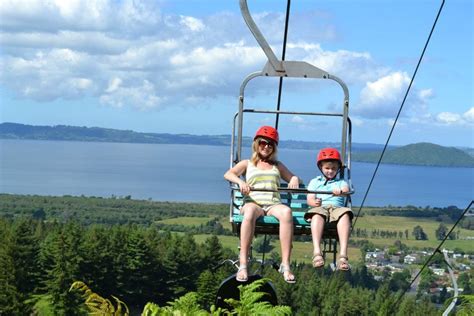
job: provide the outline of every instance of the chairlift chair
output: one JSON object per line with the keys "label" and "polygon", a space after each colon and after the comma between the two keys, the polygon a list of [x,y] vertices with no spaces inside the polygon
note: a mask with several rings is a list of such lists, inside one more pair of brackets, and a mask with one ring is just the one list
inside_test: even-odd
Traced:
{"label": "chairlift chair", "polygon": [[[263,69],[248,75],[241,84],[238,105],[238,111],[234,114],[232,130],[230,158],[230,168],[242,160],[244,114],[263,114],[288,115],[306,115],[326,117],[341,117],[342,123],[341,144],[340,148],[342,165],[338,175],[348,182],[350,191],[346,199],[346,206],[350,207],[351,201],[350,196],[353,192],[350,172],[351,168],[351,122],[348,115],[349,105],[349,92],[345,83],[337,77],[304,61],[287,61],[278,59],[255,23],[250,14],[246,0],[239,0],[242,15],[251,32],[264,52],[268,60]],[[287,111],[268,109],[245,108],[245,89],[250,81],[260,77],[301,78],[310,79],[331,80],[337,83],[343,91],[344,97],[342,104],[342,111],[334,113],[325,112]],[[309,208],[306,202],[306,194],[311,193],[332,194],[332,192],[321,192],[308,191],[303,184],[299,189],[291,189],[282,183],[278,189],[283,203],[287,204],[292,210],[295,235],[311,235],[310,223],[305,221],[304,215]],[[240,208],[243,203],[243,197],[237,186],[230,184],[230,197],[229,220],[232,226],[233,233],[239,235],[243,217],[240,213]],[[323,257],[328,252],[333,253],[333,265],[335,266],[338,239],[336,225],[326,225],[323,237]],[[279,224],[276,218],[272,216],[262,216],[257,221],[255,229],[255,235],[262,234],[279,235]],[[219,307],[227,295],[234,295],[235,291],[233,283],[235,279],[235,274],[221,283],[220,292],[215,304]],[[255,276],[249,275],[249,281]]]}

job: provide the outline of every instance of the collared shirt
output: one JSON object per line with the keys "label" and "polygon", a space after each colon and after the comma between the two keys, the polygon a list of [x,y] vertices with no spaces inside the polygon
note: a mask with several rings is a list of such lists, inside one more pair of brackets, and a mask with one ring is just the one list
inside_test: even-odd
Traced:
{"label": "collared shirt", "polygon": [[[325,186],[326,178],[323,176],[318,176],[310,181],[307,188],[310,191],[332,191],[336,188],[341,189],[348,186],[347,182],[341,179],[335,179],[327,181]],[[345,196],[334,196],[331,194],[316,194],[316,198],[321,198],[322,202],[322,206],[328,205],[332,205],[336,207],[341,207],[345,205]]]}

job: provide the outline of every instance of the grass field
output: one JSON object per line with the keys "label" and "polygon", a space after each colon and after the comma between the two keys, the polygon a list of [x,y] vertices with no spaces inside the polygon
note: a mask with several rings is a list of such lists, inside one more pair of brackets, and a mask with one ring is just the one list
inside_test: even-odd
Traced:
{"label": "grass field", "polygon": [[[423,249],[428,248],[435,249],[441,242],[436,239],[435,232],[441,223],[432,219],[385,216],[364,215],[357,220],[355,228],[366,229],[369,233],[374,229],[393,231],[403,231],[408,230],[409,235],[409,239],[405,239],[405,233],[401,242],[411,248]],[[474,231],[459,228],[455,228],[454,232],[459,232],[460,239],[456,240],[447,240],[442,247],[452,250],[456,248],[469,252],[473,250],[473,240],[462,239],[469,236],[474,236]],[[311,242],[295,242],[294,246],[292,259],[298,261],[307,262],[311,262],[312,246]],[[233,236],[218,236],[223,246],[237,251],[238,243],[238,238]],[[366,239],[381,248],[393,245],[399,238],[368,238]],[[421,226],[423,230],[428,236],[428,240],[415,240],[411,234],[413,229],[417,225]],[[357,248],[352,247],[348,249],[351,261],[361,261],[361,251]],[[226,216],[220,221],[224,227],[231,230],[231,226]],[[199,224],[204,223],[210,219],[206,218],[199,221],[198,218],[193,218],[188,222],[194,221]],[[194,236],[198,242],[202,242],[209,236],[205,235]],[[279,243],[274,241],[275,251],[279,251]],[[449,231],[453,224],[445,223]],[[360,240],[365,238],[361,238],[351,237],[352,240]],[[182,223],[188,221],[181,219]]]}
{"label": "grass field", "polygon": [[216,217],[213,216],[209,216],[211,217],[180,217],[167,219],[155,222],[158,223],[169,225],[175,225],[177,224],[187,226],[198,226],[206,223]]}
{"label": "grass field", "polygon": [[[312,251],[313,247],[311,242],[293,242],[292,260],[299,262],[304,262],[308,263],[311,262],[312,256]],[[237,236],[218,236],[219,239],[223,247],[229,248],[233,250],[237,253],[238,251],[239,240],[238,240]],[[359,249],[355,248],[349,248],[348,251],[350,260],[354,262],[361,260],[361,253]],[[203,243],[211,235],[194,235],[195,240],[199,243]],[[274,246],[274,251],[280,253],[279,242],[277,239],[276,241],[272,241],[272,245]],[[327,263],[329,263],[332,259],[332,255],[328,254]],[[260,258],[262,254],[254,253],[254,257]],[[267,259],[269,256],[267,253],[266,255]],[[231,259],[237,259],[235,258],[228,258]]]}

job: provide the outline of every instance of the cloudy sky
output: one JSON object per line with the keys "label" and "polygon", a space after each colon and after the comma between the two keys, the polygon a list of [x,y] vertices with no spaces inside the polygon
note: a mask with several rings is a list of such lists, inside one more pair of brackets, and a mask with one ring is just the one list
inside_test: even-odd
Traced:
{"label": "cloudy sky", "polygon": [[[0,8],[0,121],[39,125],[64,125],[92,126],[162,133],[230,134],[241,82],[250,73],[261,70],[267,61],[265,56],[243,21],[237,0],[83,0],[1,0]],[[350,116],[353,122],[353,142],[384,143],[400,106],[441,3],[434,0],[362,1],[342,0],[321,1],[293,0],[291,8],[286,60],[306,61],[344,80],[350,90]],[[447,0],[390,143],[400,145],[425,141],[445,145],[474,147],[473,56],[473,3],[469,0]],[[283,83],[281,109],[292,111],[338,112],[342,105],[342,94],[336,85],[327,81],[286,79]],[[340,120],[291,115],[282,117],[279,124],[282,132],[281,138],[319,141],[340,139]],[[249,0],[250,11],[277,56],[281,57],[286,1]],[[246,105],[252,108],[275,109],[279,82],[274,78],[259,78],[252,81],[246,92]],[[274,124],[274,118],[261,115],[245,116],[245,133],[249,135],[261,124]]]}

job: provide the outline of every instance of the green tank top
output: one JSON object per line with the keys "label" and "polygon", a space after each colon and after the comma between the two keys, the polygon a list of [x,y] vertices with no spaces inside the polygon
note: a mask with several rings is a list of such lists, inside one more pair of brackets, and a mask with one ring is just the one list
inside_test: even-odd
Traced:
{"label": "green tank top", "polygon": [[[263,170],[258,168],[249,160],[246,172],[246,181],[252,188],[265,189],[277,190],[280,182],[280,173],[277,167],[274,164],[271,169],[267,170]],[[254,202],[260,206],[280,204],[281,202],[280,196],[279,192],[270,192],[252,191],[244,198],[244,202]]]}

